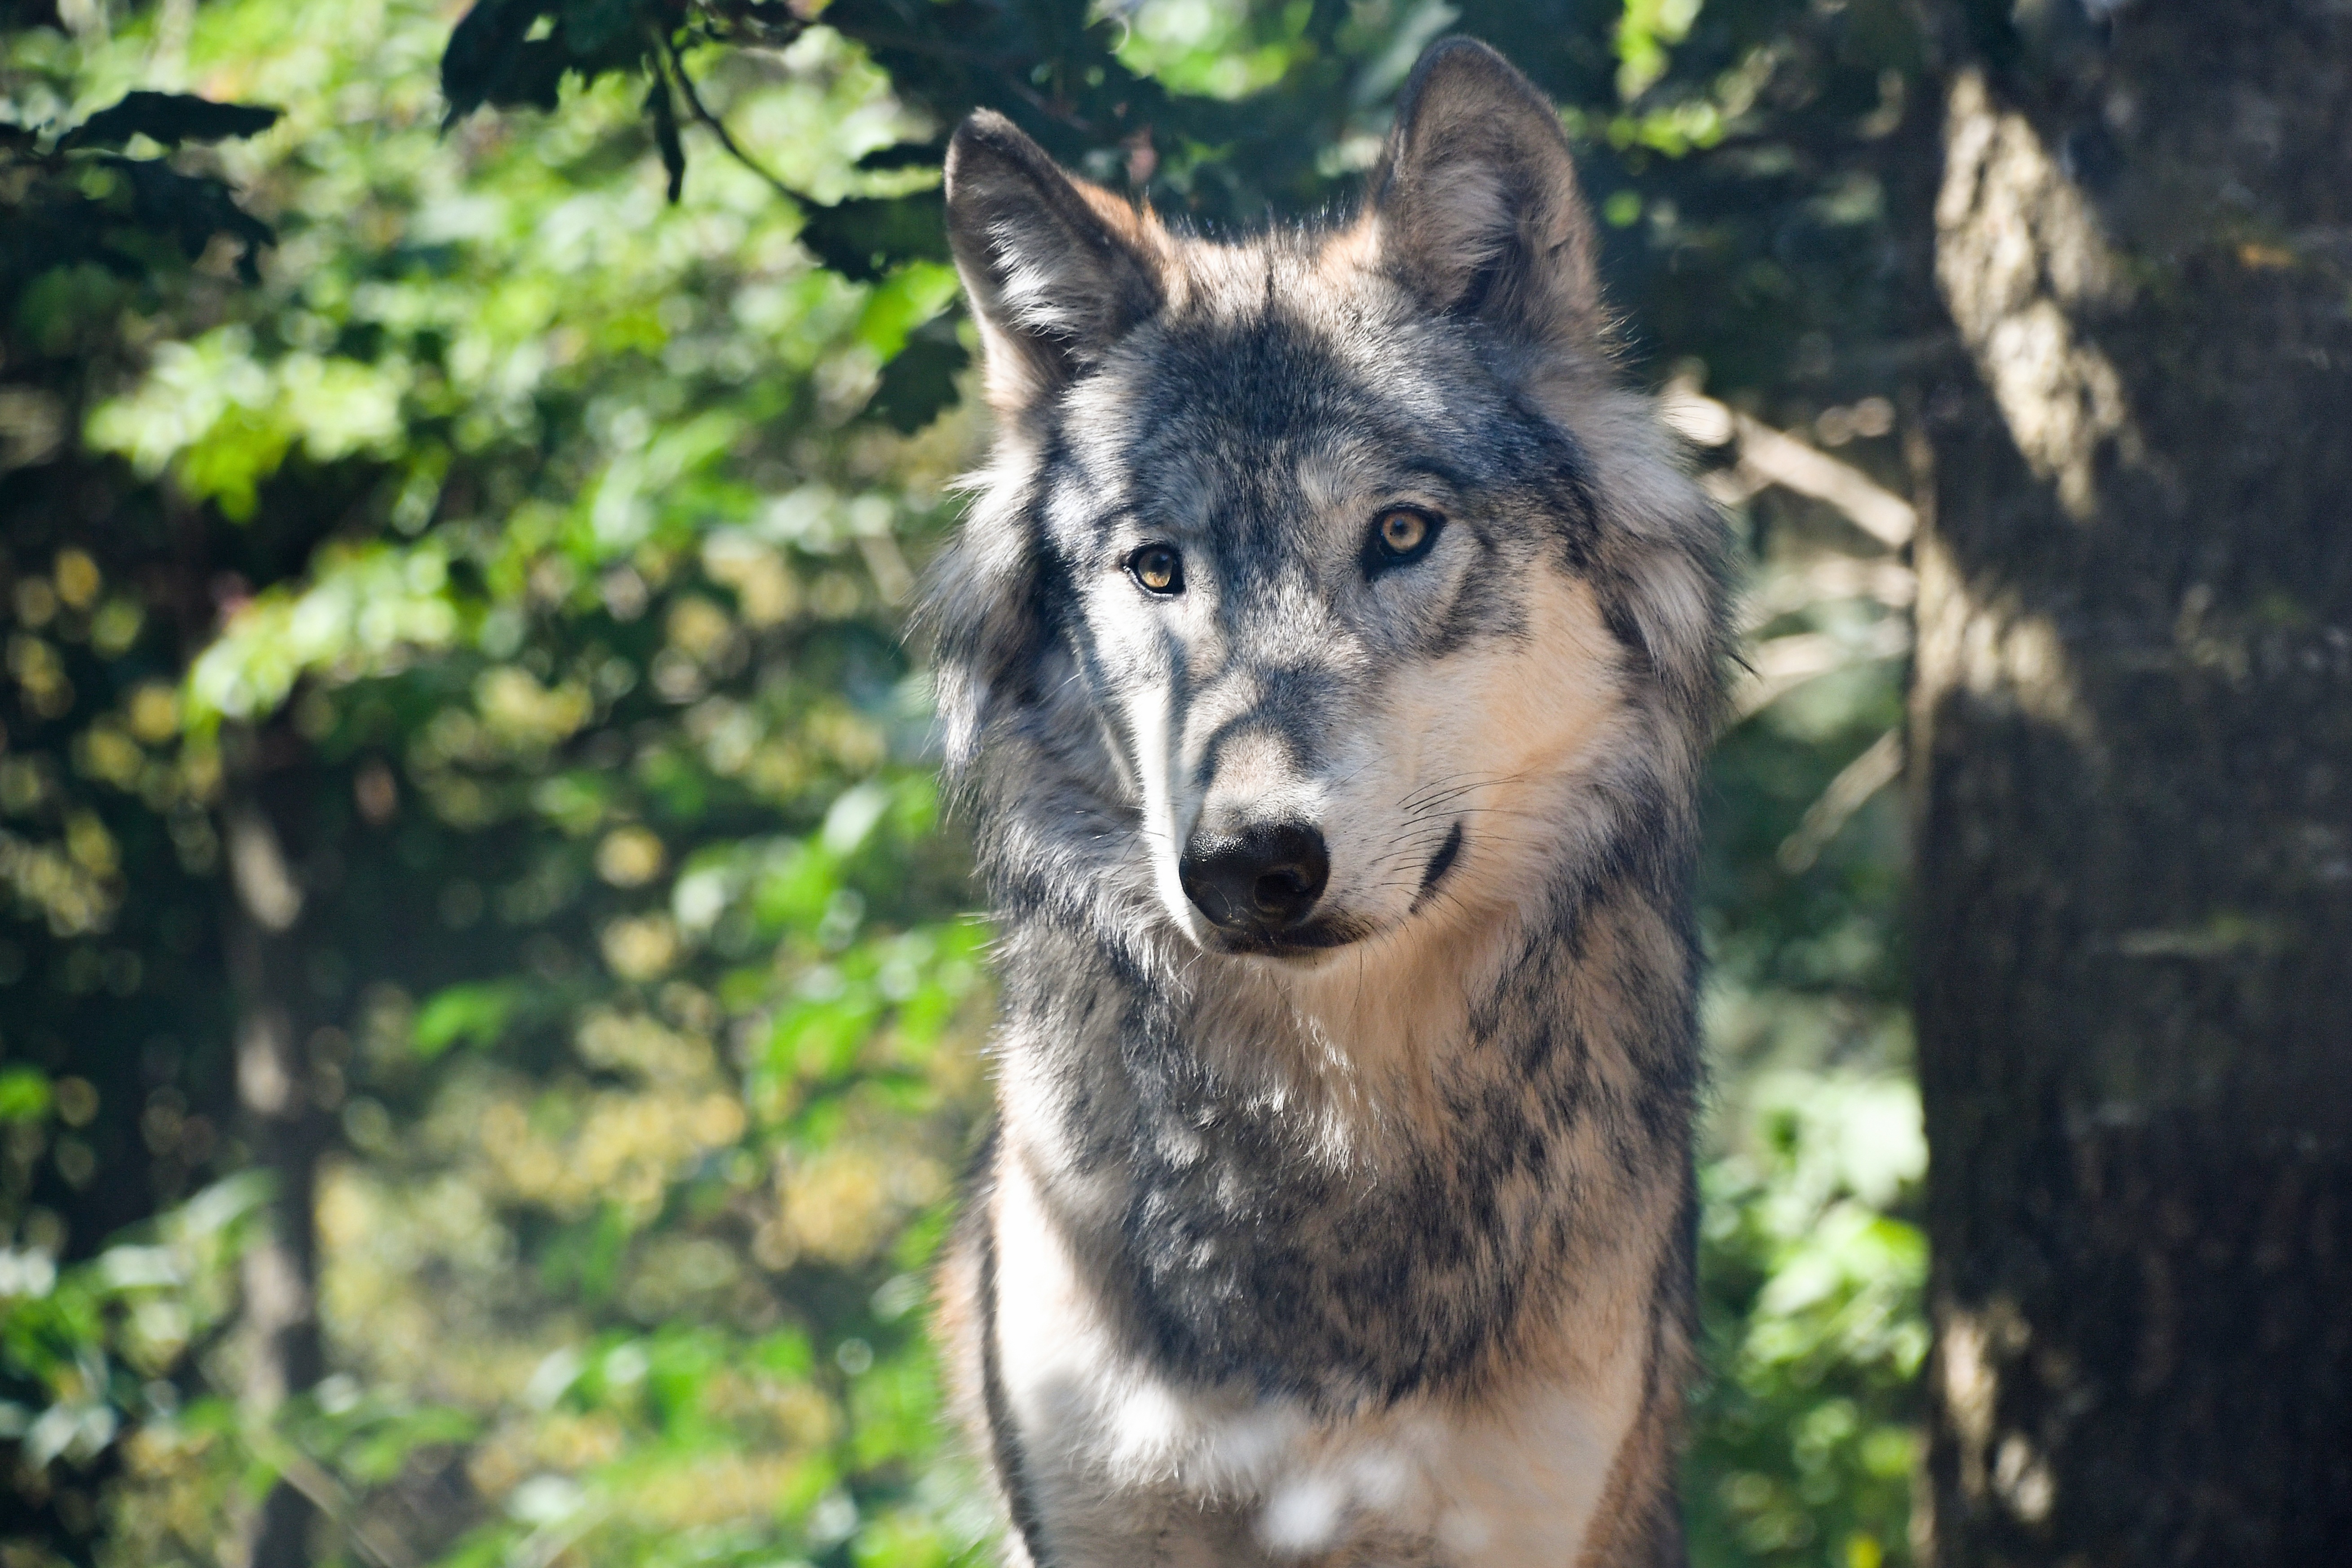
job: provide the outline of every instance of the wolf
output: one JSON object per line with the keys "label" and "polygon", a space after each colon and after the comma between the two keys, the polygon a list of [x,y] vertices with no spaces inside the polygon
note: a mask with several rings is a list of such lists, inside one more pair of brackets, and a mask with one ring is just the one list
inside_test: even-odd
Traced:
{"label": "wolf", "polygon": [[1647,400],[1621,384],[1591,219],[1554,108],[1486,46],[1457,38],[1422,58],[1353,218],[1227,241],[1193,237],[1064,171],[1001,116],[975,113],[953,135],[945,170],[950,239],[978,325],[995,436],[969,513],[927,590],[944,741],[999,926],[998,1116],[942,1268],[939,1321],[956,1399],[1004,1506],[1013,1566],[1656,1564],[1684,1561],[1674,1478],[1693,1336],[1696,940],[1692,906],[1697,783],[1727,661],[1723,527]]}

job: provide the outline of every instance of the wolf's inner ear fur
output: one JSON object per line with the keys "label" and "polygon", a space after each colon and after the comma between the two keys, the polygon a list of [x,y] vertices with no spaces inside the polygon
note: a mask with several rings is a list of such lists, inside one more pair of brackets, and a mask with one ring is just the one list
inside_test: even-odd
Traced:
{"label": "wolf's inner ear fur", "polygon": [[990,398],[1003,412],[1014,413],[1049,396],[1160,304],[1161,289],[1148,219],[1106,190],[1070,178],[1029,138],[1001,115],[982,110],[967,118],[951,141],[945,167],[947,220],[951,247],[982,333]]}
{"label": "wolf's inner ear fur", "polygon": [[1539,91],[1492,48],[1465,37],[1435,44],[1422,58],[1404,89],[1393,131],[1370,181],[1371,214],[1385,263],[1437,309],[1477,314],[1518,337],[1547,343],[1591,343],[1604,332],[1593,227],[1557,112]]}

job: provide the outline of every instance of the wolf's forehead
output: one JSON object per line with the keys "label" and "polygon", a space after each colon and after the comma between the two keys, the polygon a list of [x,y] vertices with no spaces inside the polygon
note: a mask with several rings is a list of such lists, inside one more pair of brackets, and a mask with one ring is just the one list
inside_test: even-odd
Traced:
{"label": "wolf's forehead", "polygon": [[1488,399],[1483,377],[1445,363],[1444,346],[1345,311],[1295,310],[1277,294],[1251,312],[1198,311],[1148,325],[1103,370],[1071,432],[1088,484],[1133,488],[1135,500],[1330,504],[1462,453],[1465,418]]}

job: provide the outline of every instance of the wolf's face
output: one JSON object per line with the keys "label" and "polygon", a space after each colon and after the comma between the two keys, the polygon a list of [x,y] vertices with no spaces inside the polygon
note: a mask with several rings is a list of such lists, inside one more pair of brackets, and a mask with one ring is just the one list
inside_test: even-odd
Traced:
{"label": "wolf's face", "polygon": [[1372,279],[1352,299],[1353,333],[1302,305],[1318,282],[1298,261],[1264,258],[1275,287],[1231,314],[1213,309],[1141,328],[1068,398],[1067,453],[1048,468],[1041,499],[1049,547],[1066,574],[1079,668],[1140,821],[1155,885],[1171,920],[1206,947],[1296,956],[1315,953],[1393,926],[1439,900],[1508,875],[1516,810],[1575,762],[1612,706],[1622,653],[1576,574],[1592,525],[1580,453],[1564,434],[1519,411],[1459,335],[1429,325]]}
{"label": "wolf's face", "polygon": [[[984,334],[992,396],[1003,418],[996,489],[942,584],[944,690],[960,750],[1010,707],[1084,700],[1101,741],[1107,785],[1134,825],[1131,848],[1169,920],[1203,948],[1307,961],[1423,918],[1456,919],[1532,884],[1563,830],[1561,794],[1597,771],[1663,678],[1708,686],[1712,630],[1700,567],[1601,499],[1610,487],[1578,427],[1619,419],[1601,377],[1591,231],[1558,125],[1531,89],[1490,57],[1465,57],[1451,78],[1416,80],[1362,221],[1349,229],[1229,247],[1181,238],[1100,191],[1070,180],[1002,121],[968,124],[949,161],[950,227]],[[1066,661],[1066,689],[1038,692],[1019,668]]]}

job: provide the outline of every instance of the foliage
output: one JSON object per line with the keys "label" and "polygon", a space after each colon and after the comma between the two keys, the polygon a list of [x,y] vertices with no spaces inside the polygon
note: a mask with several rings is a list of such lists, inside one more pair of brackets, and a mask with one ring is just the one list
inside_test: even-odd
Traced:
{"label": "foliage", "polygon": [[[938,1419],[924,1273],[982,1104],[986,958],[954,826],[939,821],[923,672],[900,639],[910,580],[952,517],[947,485],[976,448],[968,349],[937,226],[938,148],[957,114],[1001,106],[1070,163],[1206,226],[1333,201],[1366,163],[1418,47],[1452,25],[1493,38],[1569,105],[1642,363],[1813,436],[1900,488],[1889,353],[1897,278],[1875,158],[1900,129],[1916,53],[1889,3],[1416,4],[837,0],[817,18],[764,3],[488,0],[458,22],[424,0],[329,7],[218,1],[67,8],[0,41],[7,315],[0,323],[0,600],[13,691],[0,700],[0,1439],[14,1450],[9,1562],[204,1563],[232,1556],[270,1486],[313,1502],[318,1561],[912,1563],[977,1560],[987,1518]],[[1899,1560],[1916,1274],[1892,919],[1901,868],[1885,802],[1819,805],[1895,718],[1903,569],[1830,508],[1750,484],[1719,473],[1755,546],[1759,666],[1798,672],[1726,738],[1706,902],[1724,1102],[1704,1228],[1714,1381],[1692,1480],[1695,1540],[1707,1563]],[[299,1020],[305,1100],[325,1128],[315,1219],[329,1376],[278,1403],[257,1399],[237,1258],[269,1220],[235,1042],[264,1004]],[[106,195],[105,241],[136,264],[36,248],[20,216],[113,156],[205,191],[222,224],[188,248],[178,218]],[[293,978],[255,981],[233,962],[256,917],[231,873],[255,813],[289,851]],[[208,119],[190,102],[276,104],[283,117]]]}
{"label": "foliage", "polygon": [[1864,1568],[1908,1555],[1904,1526],[1915,1453],[1913,1387],[1927,1346],[1918,1303],[1927,1273],[1924,1239],[1910,1220],[1926,1157],[1916,1090],[1898,1078],[1775,1072],[1756,1085],[1745,1143],[1706,1169],[1702,1228],[1705,1338],[1713,1380],[1698,1415],[1689,1503],[1696,1560],[1708,1563],[1835,1562]]}
{"label": "foliage", "polygon": [[25,286],[43,273],[88,263],[131,279],[144,277],[156,264],[156,240],[175,239],[184,260],[197,260],[217,237],[238,249],[238,270],[248,282],[258,280],[257,255],[276,237],[269,226],[243,210],[221,180],[174,167],[164,158],[127,154],[133,142],[161,149],[257,135],[279,118],[275,109],[218,103],[190,95],[137,89],[68,130],[22,124],[0,126],[0,187],[10,190],[11,243],[0,266],[0,307],[15,307]]}
{"label": "foliage", "polygon": [[[313,1086],[341,1125],[320,1189],[321,1291],[338,1378],[263,1423],[196,1396],[239,1386],[232,1343],[169,1368],[210,1426],[151,1412],[116,1461],[114,1550],[151,1562],[218,1555],[236,1511],[185,1506],[306,1462],[351,1551],[494,1556],[568,1538],[600,1555],[707,1538],[714,1551],[814,1550],[906,1511],[937,1438],[899,1412],[929,1407],[913,1289],[927,1235],[900,1230],[945,1194],[971,1106],[979,931],[958,921],[952,852],[935,848],[920,696],[891,635],[906,539],[931,527],[956,433],[925,448],[856,417],[885,363],[950,292],[944,268],[918,262],[856,285],[817,269],[793,239],[802,212],[738,169],[698,179],[673,220],[639,170],[642,131],[627,94],[594,86],[524,136],[490,124],[442,138],[428,76],[446,24],[425,6],[308,15],[252,4],[208,7],[187,44],[191,71],[230,70],[290,112],[234,174],[278,216],[285,240],[262,289],[214,291],[119,381],[73,387],[82,454],[131,493],[73,539],[13,537],[20,611],[34,582],[66,591],[44,639],[77,690],[48,723],[14,723],[10,763],[39,782],[27,823],[82,821],[155,837],[194,905],[193,971],[219,965],[221,832],[173,840],[152,828],[216,820],[248,774],[294,778],[286,837],[334,846],[331,869],[310,858]],[[852,50],[820,34],[781,60],[735,64],[741,119],[801,184],[831,195],[903,189],[921,174],[858,175],[854,160],[917,127]],[[11,1016],[12,1050],[79,1068],[168,1170],[183,1163],[189,1123],[234,1126],[219,1064],[163,1066],[221,1025],[139,1045],[157,1026],[111,1016],[100,999]],[[170,567],[173,541],[138,527],[140,505],[209,510],[215,562],[187,589],[210,603],[193,636],[156,624],[100,647],[84,576],[127,594]],[[137,952],[129,848],[76,904],[60,881],[21,965],[49,976],[69,938]],[[100,1079],[64,1042],[128,1034],[126,1069]],[[97,291],[79,321],[92,336],[111,331],[118,296]]]}

